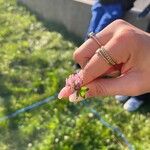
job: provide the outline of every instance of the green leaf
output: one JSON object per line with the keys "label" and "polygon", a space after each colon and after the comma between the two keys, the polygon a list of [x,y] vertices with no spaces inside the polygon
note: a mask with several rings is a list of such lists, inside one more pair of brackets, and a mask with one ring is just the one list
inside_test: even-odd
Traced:
{"label": "green leaf", "polygon": [[89,89],[86,87],[81,87],[80,92],[79,90],[79,95],[84,98],[85,98],[86,94]]}

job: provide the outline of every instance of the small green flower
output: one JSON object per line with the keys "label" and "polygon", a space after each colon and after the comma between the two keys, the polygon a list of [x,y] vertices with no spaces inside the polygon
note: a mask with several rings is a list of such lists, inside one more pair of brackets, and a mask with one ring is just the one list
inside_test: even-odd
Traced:
{"label": "small green flower", "polygon": [[85,87],[81,87],[79,91],[77,92],[77,96],[82,96],[80,97],[85,98],[86,94],[89,89],[90,88]]}

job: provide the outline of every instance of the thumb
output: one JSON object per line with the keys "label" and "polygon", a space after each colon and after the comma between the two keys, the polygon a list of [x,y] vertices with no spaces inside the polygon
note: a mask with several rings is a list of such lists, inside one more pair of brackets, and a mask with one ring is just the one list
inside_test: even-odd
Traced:
{"label": "thumb", "polygon": [[110,79],[99,78],[93,81],[86,85],[85,85],[89,90],[86,95],[87,97],[102,96],[106,96],[111,95],[109,96],[120,95],[125,95],[134,96],[142,93],[139,93],[140,89],[139,90],[141,83],[141,79],[139,80],[137,73],[136,76],[133,74],[130,75],[123,75],[117,78],[108,78]]}

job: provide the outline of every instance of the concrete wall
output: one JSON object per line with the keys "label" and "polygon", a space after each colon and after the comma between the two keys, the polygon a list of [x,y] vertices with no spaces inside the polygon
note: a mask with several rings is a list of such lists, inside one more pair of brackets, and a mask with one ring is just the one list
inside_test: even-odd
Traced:
{"label": "concrete wall", "polygon": [[46,20],[52,21],[63,25],[67,28],[68,31],[71,32],[75,33],[78,36],[82,38],[88,27],[89,20],[91,16],[90,13],[90,5],[72,0],[18,0],[20,1],[33,11],[37,12],[41,16]]}
{"label": "concrete wall", "polygon": [[[17,0],[27,6],[29,9],[37,13],[43,18],[48,21],[52,21],[63,25],[66,27],[69,32],[73,32],[75,34],[80,37],[83,37],[87,30],[90,18],[91,18],[91,13],[90,11],[93,0]],[[133,10],[128,13],[125,18],[125,20],[127,20],[138,27],[145,30],[147,26],[148,20],[149,18],[150,20],[150,16],[144,19],[139,20],[136,16],[138,11],[133,9]]]}

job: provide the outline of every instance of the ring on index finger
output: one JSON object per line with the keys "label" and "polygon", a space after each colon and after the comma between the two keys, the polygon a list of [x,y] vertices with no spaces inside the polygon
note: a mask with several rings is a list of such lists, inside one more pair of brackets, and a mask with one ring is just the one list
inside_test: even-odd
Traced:
{"label": "ring on index finger", "polygon": [[92,38],[100,47],[102,46],[101,42],[97,39],[96,34],[94,32],[90,32],[88,35],[88,38]]}

